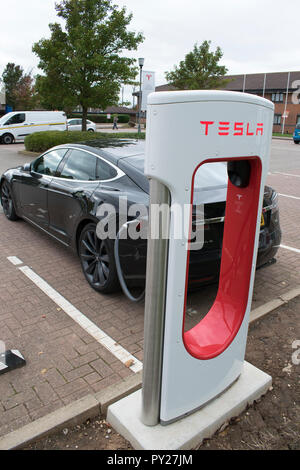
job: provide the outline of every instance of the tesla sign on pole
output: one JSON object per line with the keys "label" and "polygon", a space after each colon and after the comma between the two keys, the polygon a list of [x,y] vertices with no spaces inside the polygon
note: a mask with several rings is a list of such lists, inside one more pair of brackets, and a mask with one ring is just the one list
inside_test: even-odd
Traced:
{"label": "tesla sign on pole", "polygon": [[155,72],[143,71],[142,74],[142,98],[141,111],[145,112],[147,109],[147,98],[149,94],[155,91]]}
{"label": "tesla sign on pole", "polygon": [[0,105],[5,105],[6,103],[6,96],[5,87],[4,85],[0,83]]}

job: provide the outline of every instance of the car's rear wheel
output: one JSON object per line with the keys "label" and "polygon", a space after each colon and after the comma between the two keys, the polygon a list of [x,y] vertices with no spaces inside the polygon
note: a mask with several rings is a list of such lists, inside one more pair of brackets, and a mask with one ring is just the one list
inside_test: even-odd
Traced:
{"label": "car's rear wheel", "polygon": [[4,181],[1,187],[1,199],[4,215],[10,220],[14,221],[18,219],[18,217],[16,213],[12,196],[11,192],[11,188],[8,182]]}
{"label": "car's rear wheel", "polygon": [[80,235],[79,242],[79,254],[84,275],[91,287],[97,291],[106,294],[111,293],[117,290],[119,286],[113,251],[113,241],[109,240],[102,240],[97,237],[96,230],[96,224],[90,223],[84,227]]}

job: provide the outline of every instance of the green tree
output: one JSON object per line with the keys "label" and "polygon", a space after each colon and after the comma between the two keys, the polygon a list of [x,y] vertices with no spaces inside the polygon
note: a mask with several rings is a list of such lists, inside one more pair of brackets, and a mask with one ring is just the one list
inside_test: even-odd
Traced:
{"label": "green tree", "polygon": [[86,129],[87,111],[89,107],[99,107],[103,109],[118,102],[119,93],[121,84],[133,84],[137,71],[134,59],[120,55],[123,50],[129,51],[137,49],[138,44],[143,41],[142,33],[136,33],[126,30],[132,19],[132,14],[127,15],[125,7],[119,9],[112,4],[112,0],[63,0],[55,6],[59,17],[66,21],[64,31],[59,23],[50,24],[51,35],[50,39],[42,39],[33,45],[33,52],[37,54],[40,60],[39,67],[45,74],[37,77],[36,87],[40,97],[41,103],[51,109],[63,109],[68,110],[78,105],[82,106],[83,130]]}
{"label": "green tree", "polygon": [[13,63],[8,63],[5,68],[2,75],[2,80],[5,86],[6,94],[6,104],[10,106],[15,109],[17,104],[16,97],[14,93],[20,83],[23,76],[24,72],[22,67]]}
{"label": "green tree", "polygon": [[214,53],[210,51],[211,41],[205,40],[199,47],[196,42],[192,51],[186,55],[184,60],[180,62],[178,68],[176,65],[173,71],[167,72],[165,74],[168,83],[178,89],[187,89],[191,90],[200,89],[215,89],[223,86],[231,80],[225,79],[224,78],[228,70],[225,66],[220,66],[219,62],[223,55],[222,51],[218,46]]}

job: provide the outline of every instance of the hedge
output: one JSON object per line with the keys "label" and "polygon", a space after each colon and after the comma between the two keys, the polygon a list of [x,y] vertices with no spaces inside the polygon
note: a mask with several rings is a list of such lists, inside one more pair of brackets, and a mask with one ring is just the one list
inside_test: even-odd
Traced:
{"label": "hedge", "polygon": [[123,132],[121,133],[83,132],[79,131],[45,131],[43,132],[37,132],[27,136],[24,141],[26,151],[39,152],[44,152],[50,148],[59,145],[69,143],[75,143],[84,142],[89,140],[122,138],[139,139],[137,138],[144,139],[146,134],[130,133]]}
{"label": "hedge", "polygon": [[[88,114],[86,118],[96,123],[112,123],[114,114],[111,114],[111,118],[107,120],[107,114]],[[131,117],[127,114],[118,114],[118,122],[121,123],[128,123]],[[78,119],[82,117],[83,116],[79,113],[73,113],[69,115],[68,114],[68,119],[76,118]]]}

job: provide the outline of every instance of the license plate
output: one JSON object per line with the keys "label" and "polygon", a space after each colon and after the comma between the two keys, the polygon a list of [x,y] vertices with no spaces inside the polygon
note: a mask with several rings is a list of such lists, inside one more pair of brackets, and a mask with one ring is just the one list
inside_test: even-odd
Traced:
{"label": "license plate", "polygon": [[265,222],[264,221],[264,216],[265,215],[261,214],[261,221],[260,226],[263,227]]}

